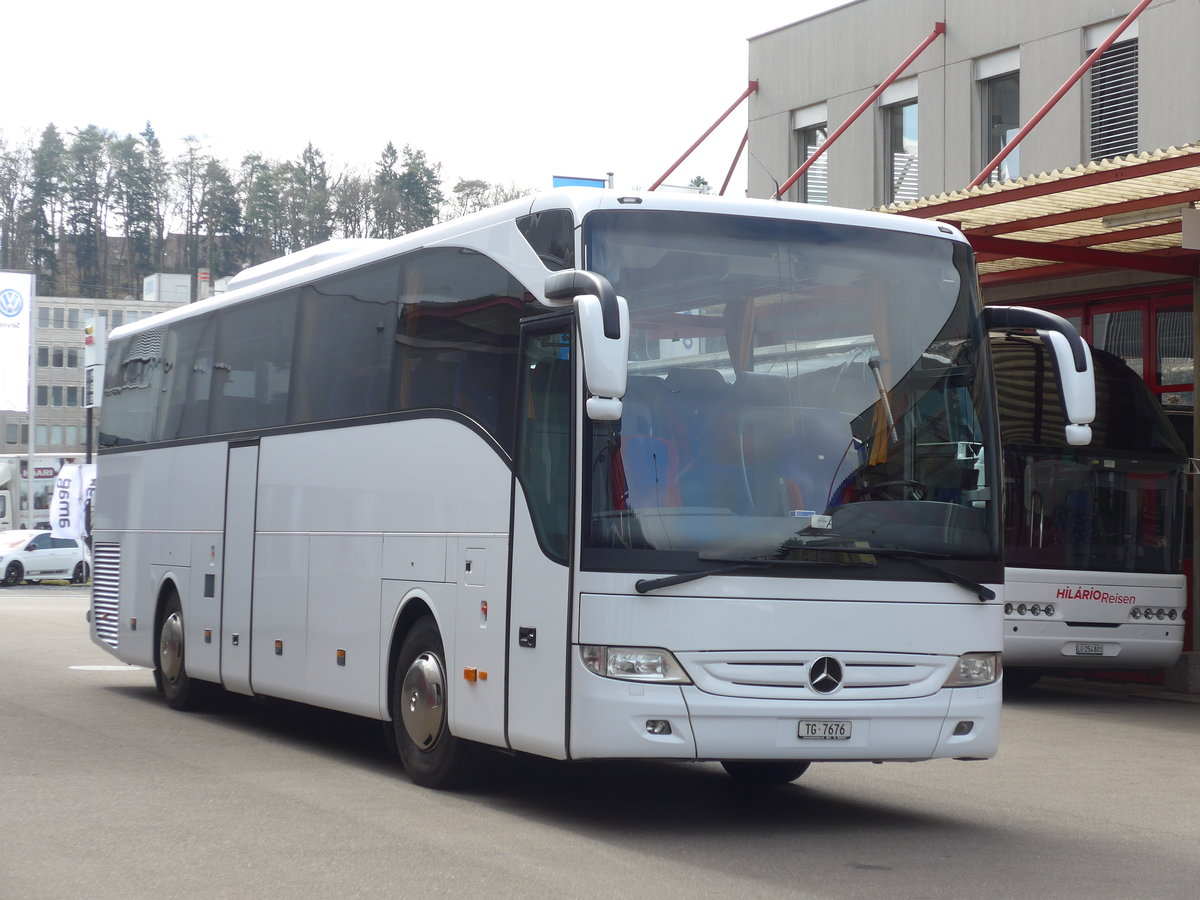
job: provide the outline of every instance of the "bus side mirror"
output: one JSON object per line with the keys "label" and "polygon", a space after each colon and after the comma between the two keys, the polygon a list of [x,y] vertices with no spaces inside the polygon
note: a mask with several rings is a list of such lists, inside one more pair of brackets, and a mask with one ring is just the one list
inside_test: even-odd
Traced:
{"label": "bus side mirror", "polygon": [[621,417],[628,370],[629,315],[626,300],[616,295],[609,281],[598,274],[582,270],[566,270],[551,274],[545,281],[546,300],[572,301],[578,320],[586,386],[589,396],[586,405],[587,416],[593,420],[616,420]]}
{"label": "bus side mirror", "polygon": [[1050,352],[1066,420],[1065,436],[1068,444],[1075,446],[1085,446],[1091,442],[1091,423],[1095,417],[1096,405],[1094,371],[1090,349],[1070,322],[1057,315],[1041,310],[1023,307],[985,306],[981,315],[986,329],[1022,328],[1035,330]]}

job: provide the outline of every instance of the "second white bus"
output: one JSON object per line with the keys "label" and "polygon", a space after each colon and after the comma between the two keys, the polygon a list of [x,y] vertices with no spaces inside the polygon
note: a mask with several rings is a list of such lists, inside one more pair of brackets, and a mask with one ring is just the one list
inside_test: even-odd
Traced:
{"label": "second white bus", "polygon": [[1033,683],[1045,670],[1160,669],[1174,665],[1182,650],[1187,592],[1182,563],[1185,528],[1188,455],[1167,416],[1141,377],[1114,355],[1093,350],[1097,404],[1091,445],[1082,448],[1064,442],[1061,403],[1043,344],[1018,334],[993,337],[1005,460],[1006,500],[1005,504],[1006,584],[1004,658],[1010,682]]}

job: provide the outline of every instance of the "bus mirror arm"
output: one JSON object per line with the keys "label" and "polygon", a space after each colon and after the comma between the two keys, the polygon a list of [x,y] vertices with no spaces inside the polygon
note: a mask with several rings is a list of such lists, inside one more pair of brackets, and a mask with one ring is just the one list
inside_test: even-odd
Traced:
{"label": "bus mirror arm", "polygon": [[588,416],[593,420],[618,420],[621,416],[627,380],[629,322],[628,307],[624,298],[617,296],[610,282],[601,275],[583,270],[568,270],[551,274],[545,281],[546,300],[572,300],[578,321],[585,380],[589,396],[586,406]]}
{"label": "bus mirror arm", "polygon": [[1024,307],[985,306],[980,317],[988,330],[1014,328],[1035,330],[1049,350],[1054,363],[1055,373],[1064,415],[1067,421],[1065,432],[1067,443],[1073,446],[1084,446],[1091,442],[1090,423],[1094,420],[1096,406],[1094,373],[1090,349],[1072,324],[1062,317],[1042,310]]}

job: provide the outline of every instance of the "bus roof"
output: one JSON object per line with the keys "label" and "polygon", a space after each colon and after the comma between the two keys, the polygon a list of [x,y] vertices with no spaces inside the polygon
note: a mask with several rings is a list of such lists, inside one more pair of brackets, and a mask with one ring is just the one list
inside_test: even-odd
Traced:
{"label": "bus roof", "polygon": [[[566,188],[533,194],[476,213],[390,239],[349,239],[328,241],[246,269],[229,279],[229,291],[114,329],[109,338],[115,340],[140,331],[203,314],[208,311],[311,282],[318,278],[376,262],[424,247],[464,241],[471,234],[532,213],[556,209],[571,209],[577,223],[588,213],[600,209],[660,210],[815,222],[927,235],[967,243],[959,230],[941,222],[845,208],[771,200],[726,198],[687,193],[627,192],[589,188]],[[542,283],[525,285],[540,298]]]}

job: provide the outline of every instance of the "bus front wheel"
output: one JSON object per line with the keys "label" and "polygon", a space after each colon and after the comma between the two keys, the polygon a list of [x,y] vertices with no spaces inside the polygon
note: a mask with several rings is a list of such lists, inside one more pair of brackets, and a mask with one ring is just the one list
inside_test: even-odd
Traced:
{"label": "bus front wheel", "polygon": [[397,750],[406,771],[417,785],[434,788],[452,788],[466,783],[477,771],[483,751],[481,746],[455,737],[448,728],[447,681],[444,649],[436,624],[430,615],[416,622],[403,640],[393,680],[392,723]]}
{"label": "bus front wheel", "polygon": [[198,708],[203,698],[204,685],[191,678],[187,673],[185,657],[184,622],[179,595],[172,593],[164,607],[158,633],[157,664],[154,675],[156,685],[171,708],[184,711]]}
{"label": "bus front wheel", "polygon": [[730,777],[739,783],[764,785],[789,783],[796,780],[806,772],[810,765],[810,761],[742,761],[728,760],[720,763]]}

